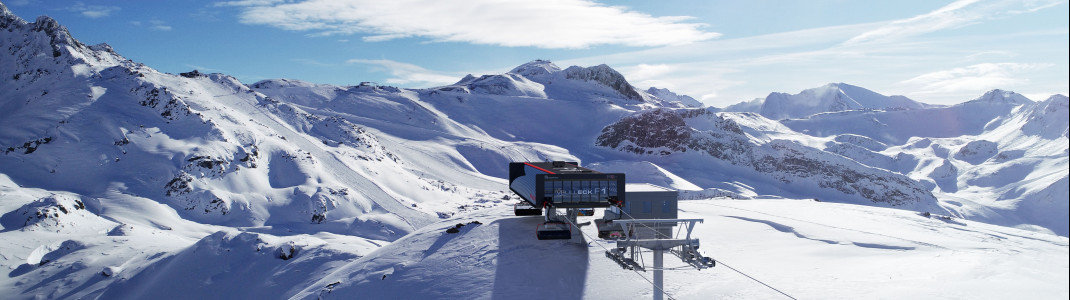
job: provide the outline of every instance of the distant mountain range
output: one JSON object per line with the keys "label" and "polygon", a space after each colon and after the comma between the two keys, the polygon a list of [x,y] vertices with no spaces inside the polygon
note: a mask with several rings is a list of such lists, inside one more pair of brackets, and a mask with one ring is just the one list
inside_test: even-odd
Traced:
{"label": "distant mountain range", "polygon": [[[175,272],[197,272],[166,263],[191,259],[173,255],[197,242],[197,249],[217,249],[209,243],[253,245],[271,255],[315,248],[345,260],[364,255],[435,222],[472,210],[515,203],[503,180],[510,161],[576,160],[608,172],[636,172],[627,178],[680,188],[682,198],[791,198],[895,208],[951,216],[1066,236],[1070,233],[1068,200],[1068,99],[1059,94],[1038,103],[1012,92],[997,90],[955,106],[934,106],[841,83],[810,89],[794,95],[773,92],[766,98],[718,109],[662,88],[638,89],[608,65],[561,68],[546,60],[531,61],[503,74],[466,77],[451,85],[422,89],[406,89],[367,83],[341,87],[278,78],[247,84],[225,74],[185,73],[169,75],[123,57],[106,44],[84,45],[49,16],[27,23],[0,5],[0,121],[0,235],[12,243],[0,252],[29,252],[28,257],[0,256],[4,264],[18,269],[6,281],[42,281],[30,288],[7,282],[0,286],[27,297],[53,289],[61,299],[103,295],[112,286],[103,281],[72,286],[51,278],[85,279],[103,272],[131,274],[163,268]],[[82,249],[122,254],[97,260],[72,253]],[[49,260],[83,266],[72,270]],[[342,245],[356,250],[329,250]]]}
{"label": "distant mountain range", "polygon": [[824,86],[805,90],[797,94],[790,94],[774,92],[765,97],[725,107],[724,111],[739,112],[754,112],[771,119],[777,120],[792,118],[803,118],[811,115],[829,112],[867,110],[908,110],[928,108],[934,106],[921,103],[902,96],[885,96],[858,86],[842,83],[831,83]]}

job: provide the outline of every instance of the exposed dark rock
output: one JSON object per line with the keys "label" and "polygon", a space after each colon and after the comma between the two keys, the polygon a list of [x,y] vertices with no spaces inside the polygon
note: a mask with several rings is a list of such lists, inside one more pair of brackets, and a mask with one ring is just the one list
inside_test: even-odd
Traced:
{"label": "exposed dark rock", "polygon": [[[596,141],[596,145],[643,155],[669,155],[690,150],[704,153],[732,165],[750,168],[760,174],[788,184],[804,179],[819,188],[835,190],[846,195],[860,197],[873,202],[896,206],[936,199],[931,192],[920,184],[902,175],[865,166],[853,161],[843,159],[838,156],[792,142],[780,140],[759,144],[748,137],[736,122],[703,110],[685,110],[675,111],[658,109],[626,117],[606,127]],[[685,118],[697,118],[705,115],[714,124],[712,130],[695,130],[686,123]]]}
{"label": "exposed dark rock", "polygon": [[165,192],[167,196],[175,196],[184,194],[188,193],[192,191],[192,187],[190,185],[193,179],[188,173],[182,172],[176,176],[165,185]]}
{"label": "exposed dark rock", "polygon": [[201,73],[197,70],[192,70],[194,71],[180,73],[179,75],[186,78],[206,77],[207,75]]}
{"label": "exposed dark rock", "polygon": [[[622,142],[627,141],[632,143],[624,146],[620,150],[640,154],[653,154],[651,149],[658,148],[681,152],[686,150],[686,144],[691,138],[691,130],[680,116],[669,110],[658,109],[648,112],[626,117],[615,123],[604,128],[596,141],[596,145],[613,148],[619,148]],[[658,153],[664,155],[669,153]]]}
{"label": "exposed dark rock", "polygon": [[597,66],[585,68],[573,66],[564,70],[566,78],[577,80],[594,81],[611,88],[619,93],[627,99],[641,101],[643,100],[642,96],[638,93],[632,85],[628,83],[624,76],[615,70],[604,64]]}
{"label": "exposed dark rock", "polygon": [[473,221],[466,224],[462,223],[457,224],[453,227],[451,227],[446,230],[446,233],[451,234],[459,233],[460,229],[467,225],[474,225],[472,226],[478,225],[482,225],[482,223],[478,221]]}

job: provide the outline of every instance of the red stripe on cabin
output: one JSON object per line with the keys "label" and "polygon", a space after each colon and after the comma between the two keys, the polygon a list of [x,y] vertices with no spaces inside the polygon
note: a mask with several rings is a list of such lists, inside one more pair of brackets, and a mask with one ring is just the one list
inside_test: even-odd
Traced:
{"label": "red stripe on cabin", "polygon": [[524,164],[528,166],[532,167],[547,173],[550,174],[555,174],[554,172],[541,168],[530,163],[525,162]]}

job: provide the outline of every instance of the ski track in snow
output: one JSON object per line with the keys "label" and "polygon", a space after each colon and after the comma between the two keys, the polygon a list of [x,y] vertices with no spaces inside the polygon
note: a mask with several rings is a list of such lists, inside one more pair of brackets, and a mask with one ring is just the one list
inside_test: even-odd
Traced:
{"label": "ski track in snow", "polygon": [[[616,242],[597,239],[594,225],[579,225],[570,241],[537,241],[533,231],[542,218],[512,216],[509,205],[518,199],[506,187],[507,161],[572,160],[634,175],[628,178],[685,189],[690,200],[680,202],[680,217],[706,219],[693,234],[702,241],[702,251],[798,298],[1070,298],[1067,187],[1069,168],[1067,97],[1060,95],[1036,102],[1014,92],[996,90],[955,106],[939,107],[838,82],[792,95],[781,93],[722,109],[697,107],[695,99],[663,89],[638,90],[608,65],[563,68],[539,59],[502,74],[466,77],[453,85],[423,89],[402,89],[371,84],[343,87],[279,79],[247,85],[225,74],[165,74],[122,57],[107,45],[84,46],[51,17],[27,23],[0,6],[0,66],[0,120],[0,269],[10,270],[0,280],[0,291],[10,298],[390,298],[595,299],[651,297],[650,274],[624,270],[601,255]],[[667,256],[666,292],[678,299],[782,297],[763,286],[720,268],[696,271]],[[652,259],[646,252],[638,257],[645,266]],[[461,224],[456,234],[443,231]]]}
{"label": "ski track in snow", "polygon": [[[833,229],[856,232],[871,235],[881,236],[904,241],[923,246],[944,249],[948,248],[929,243],[883,234],[848,228],[841,227],[787,217],[746,209],[735,207],[712,204],[706,204],[713,206],[745,211],[782,219],[786,219],[798,222],[807,223]],[[735,216],[726,216],[747,221],[760,223],[768,225],[779,231],[794,234],[798,237],[833,244],[840,244],[841,242],[833,240],[814,239],[800,233],[793,228],[782,224],[767,220],[754,219]],[[892,248],[897,246],[886,246]]]}

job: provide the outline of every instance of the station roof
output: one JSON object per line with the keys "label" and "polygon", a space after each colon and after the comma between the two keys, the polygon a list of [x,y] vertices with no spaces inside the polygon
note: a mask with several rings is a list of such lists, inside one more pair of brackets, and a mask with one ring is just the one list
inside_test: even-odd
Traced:
{"label": "station roof", "polygon": [[582,174],[586,173],[593,174],[597,174],[602,173],[597,171],[580,167],[574,162],[525,162],[525,164],[534,167],[550,174]]}
{"label": "station roof", "polygon": [[626,183],[625,188],[626,192],[675,192],[675,190],[655,185],[648,183]]}

